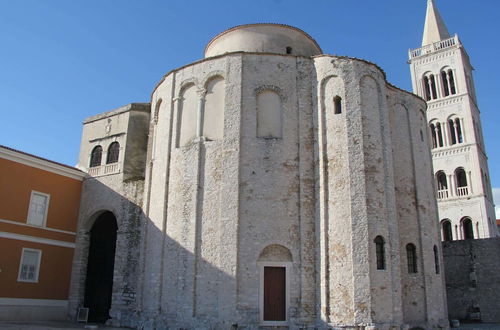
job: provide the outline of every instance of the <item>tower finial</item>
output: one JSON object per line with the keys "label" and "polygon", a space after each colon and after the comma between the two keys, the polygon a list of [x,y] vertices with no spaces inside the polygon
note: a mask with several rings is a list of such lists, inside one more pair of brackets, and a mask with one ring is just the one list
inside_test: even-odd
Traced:
{"label": "tower finial", "polygon": [[440,15],[435,5],[433,0],[427,0],[427,9],[424,30],[423,36],[422,45],[423,46],[446,39],[450,37],[449,33],[445,25],[443,20]]}

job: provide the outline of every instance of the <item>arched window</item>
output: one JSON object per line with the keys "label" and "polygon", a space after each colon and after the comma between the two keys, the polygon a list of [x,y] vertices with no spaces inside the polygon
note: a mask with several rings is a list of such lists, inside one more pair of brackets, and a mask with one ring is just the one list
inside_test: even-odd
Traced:
{"label": "arched window", "polygon": [[448,198],[448,188],[446,175],[443,171],[439,171],[436,175],[437,184],[438,198],[441,199]]}
{"label": "arched window", "polygon": [[282,138],[282,103],[280,95],[273,90],[266,89],[257,94],[257,137],[264,138]]}
{"label": "arched window", "polygon": [[454,118],[456,119],[450,119],[448,120],[449,132],[450,130],[451,143],[452,145],[463,142],[462,132],[461,123],[459,118]]}
{"label": "arched window", "polygon": [[460,119],[458,118],[455,119],[455,124],[457,139],[457,143],[463,143],[462,129],[461,126]]}
{"label": "arched window", "polygon": [[407,261],[408,273],[418,273],[417,262],[416,248],[414,244],[410,243],[406,245]]}
{"label": "arched window", "polygon": [[430,124],[430,128],[432,144],[432,148],[436,148],[438,147],[437,142],[436,128],[434,124]]}
{"label": "arched window", "polygon": [[206,86],[205,105],[203,119],[203,130],[202,135],[208,140],[219,140],[223,138],[224,124],[225,93],[225,88],[224,79],[219,76],[215,76],[207,81]]}
{"label": "arched window", "polygon": [[434,245],[433,249],[434,253],[435,269],[436,274],[439,274],[440,272],[439,258],[438,249],[436,245]]}
{"label": "arched window", "polygon": [[438,147],[442,147],[444,146],[443,139],[443,135],[442,128],[440,123],[437,123],[436,125],[436,129],[437,141]]}
{"label": "arched window", "polygon": [[424,97],[426,100],[427,101],[431,100],[431,94],[429,78],[426,76],[425,75],[423,79],[424,89]]}
{"label": "arched window", "polygon": [[441,78],[443,86],[443,90],[444,96],[448,96],[450,95],[449,86],[448,82],[447,75],[446,71],[441,71]]}
{"label": "arched window", "polygon": [[335,96],[333,100],[334,106],[334,114],[341,114],[342,112],[342,100],[339,96]]}
{"label": "arched window", "polygon": [[154,123],[157,123],[160,110],[161,105],[162,103],[162,99],[159,99],[156,104],[153,118]]}
{"label": "arched window", "polygon": [[385,253],[384,240],[382,236],[377,236],[374,240],[375,245],[376,249],[376,257],[377,269],[379,270],[383,270],[386,268],[385,263]]}
{"label": "arched window", "polygon": [[474,239],[473,226],[472,221],[470,218],[466,218],[462,220],[463,239]]}
{"label": "arched window", "polygon": [[448,220],[443,220],[442,223],[442,240],[445,241],[451,241],[453,240],[452,235],[452,226],[450,221]]}
{"label": "arched window", "polygon": [[455,171],[455,175],[457,186],[457,195],[460,196],[468,195],[468,186],[466,173],[463,168],[457,168]]}
{"label": "arched window", "polygon": [[183,87],[181,91],[178,106],[178,118],[177,146],[180,147],[188,145],[191,142],[197,137],[197,112],[199,101],[199,97],[195,85],[191,83]]}
{"label": "arched window", "polygon": [[436,82],[435,76],[431,74],[430,77],[430,83],[431,87],[432,99],[437,99],[437,95]]}
{"label": "arched window", "polygon": [[428,73],[423,76],[424,94],[424,98],[428,101],[432,100],[437,99],[437,97],[436,80],[435,75]]}
{"label": "arched window", "polygon": [[119,150],[120,148],[119,143],[115,141],[116,142],[113,142],[109,145],[107,155],[106,164],[109,164],[118,162],[119,154]]}
{"label": "arched window", "polygon": [[102,152],[102,148],[99,144],[98,146],[94,147],[91,153],[90,162],[90,167],[94,167],[102,165],[101,164]]}
{"label": "arched window", "polygon": [[456,94],[456,88],[454,78],[453,72],[450,68],[447,73],[449,82],[450,90],[450,94],[452,94],[452,95]]}

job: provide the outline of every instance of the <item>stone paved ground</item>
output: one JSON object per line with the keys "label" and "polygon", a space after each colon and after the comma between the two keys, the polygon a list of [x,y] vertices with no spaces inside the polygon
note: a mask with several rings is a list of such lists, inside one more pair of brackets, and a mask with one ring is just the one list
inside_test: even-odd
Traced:
{"label": "stone paved ground", "polygon": [[[13,330],[56,330],[60,329],[73,330],[90,329],[89,325],[91,326],[92,324],[87,325],[83,324],[78,324],[71,322],[8,322],[0,321],[0,329]],[[462,329],[467,330],[500,330],[500,323],[496,323],[494,324],[463,324],[458,328],[452,328],[452,330],[456,329],[458,330]],[[98,325],[97,329],[112,330],[123,330],[126,328],[107,327],[103,325]]]}
{"label": "stone paved ground", "polygon": [[[68,329],[73,330],[92,329],[93,324],[79,324],[72,322],[15,322],[8,322],[0,321],[0,329],[17,330],[47,330]],[[100,324],[94,329],[117,330],[124,330],[125,328],[108,327]]]}

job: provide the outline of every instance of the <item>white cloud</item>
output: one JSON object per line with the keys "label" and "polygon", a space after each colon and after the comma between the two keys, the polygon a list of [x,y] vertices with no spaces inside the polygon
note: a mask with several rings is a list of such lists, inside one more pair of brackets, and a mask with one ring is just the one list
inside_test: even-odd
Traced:
{"label": "white cloud", "polygon": [[496,213],[496,218],[499,219],[500,219],[500,188],[492,188],[493,194],[493,198],[495,206],[496,205],[495,209]]}

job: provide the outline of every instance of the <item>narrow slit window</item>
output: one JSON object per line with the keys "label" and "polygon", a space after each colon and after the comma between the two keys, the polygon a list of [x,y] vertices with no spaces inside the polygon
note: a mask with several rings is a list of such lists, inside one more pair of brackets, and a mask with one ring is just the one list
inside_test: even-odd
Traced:
{"label": "narrow slit window", "polygon": [[436,245],[434,245],[433,249],[434,253],[435,269],[436,274],[439,274],[440,272],[439,258],[438,249]]}
{"label": "narrow slit window", "polygon": [[334,104],[334,114],[341,114],[342,112],[342,100],[339,96],[335,96],[333,100]]}
{"label": "narrow slit window", "polygon": [[413,273],[418,273],[417,262],[416,248],[414,244],[410,243],[406,245],[407,261],[408,273],[412,274]]}
{"label": "narrow slit window", "polygon": [[374,241],[375,242],[376,254],[376,260],[377,268],[378,270],[382,270],[386,269],[385,254],[385,244],[384,240],[382,236],[377,236]]}

